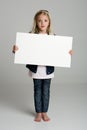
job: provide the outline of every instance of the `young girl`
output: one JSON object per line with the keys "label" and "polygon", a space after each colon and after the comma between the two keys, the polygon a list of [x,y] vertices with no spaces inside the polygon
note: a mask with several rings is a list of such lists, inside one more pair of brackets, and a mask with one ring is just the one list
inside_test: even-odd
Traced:
{"label": "young girl", "polygon": [[[40,122],[42,118],[45,121],[49,121],[50,119],[47,114],[49,105],[50,92],[50,88],[51,80],[54,76],[54,67],[52,66],[47,66],[35,65],[31,65],[27,64],[26,67],[30,70],[29,73],[32,78],[33,78],[34,88],[34,96],[35,110],[37,114],[36,113],[35,121]],[[48,35],[53,34],[52,30],[51,29],[51,20],[49,12],[46,10],[41,10],[39,11],[35,14],[34,19],[33,27],[31,33],[43,34]],[[13,51],[14,53],[19,49],[18,47],[14,45],[13,47]],[[70,50],[69,53],[72,54],[72,50]]]}

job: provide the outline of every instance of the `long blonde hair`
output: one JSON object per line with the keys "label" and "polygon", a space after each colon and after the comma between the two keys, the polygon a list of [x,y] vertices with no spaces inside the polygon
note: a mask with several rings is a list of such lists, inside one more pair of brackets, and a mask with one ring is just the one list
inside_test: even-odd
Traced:
{"label": "long blonde hair", "polygon": [[39,30],[37,24],[37,17],[42,14],[46,15],[48,17],[49,21],[49,25],[47,29],[47,34],[53,34],[52,29],[51,25],[52,27],[51,22],[51,18],[49,12],[46,10],[40,10],[35,14],[34,18],[33,25],[31,32],[32,33],[39,33]]}

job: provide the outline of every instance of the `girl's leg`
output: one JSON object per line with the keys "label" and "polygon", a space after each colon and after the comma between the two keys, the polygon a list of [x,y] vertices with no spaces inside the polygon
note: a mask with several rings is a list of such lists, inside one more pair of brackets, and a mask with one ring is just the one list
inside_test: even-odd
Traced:
{"label": "girl's leg", "polygon": [[42,94],[42,117],[44,121],[49,121],[50,119],[47,115],[47,113],[49,105],[50,91],[50,89],[51,79],[44,79],[43,81]]}
{"label": "girl's leg", "polygon": [[42,102],[41,99],[42,101],[41,97],[42,93],[41,95],[42,91],[41,88],[42,84],[42,80],[38,79],[33,79],[34,85],[34,100],[35,110],[37,114],[35,120],[36,121],[38,122],[41,121],[41,117],[42,107]]}

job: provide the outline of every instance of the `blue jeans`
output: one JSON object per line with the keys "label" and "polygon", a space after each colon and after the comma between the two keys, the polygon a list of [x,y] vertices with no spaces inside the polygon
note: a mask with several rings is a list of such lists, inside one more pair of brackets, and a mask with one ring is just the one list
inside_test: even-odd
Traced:
{"label": "blue jeans", "polygon": [[42,112],[47,112],[48,110],[49,103],[50,93],[50,87],[51,79],[33,79],[34,85],[34,98],[35,110],[37,113]]}

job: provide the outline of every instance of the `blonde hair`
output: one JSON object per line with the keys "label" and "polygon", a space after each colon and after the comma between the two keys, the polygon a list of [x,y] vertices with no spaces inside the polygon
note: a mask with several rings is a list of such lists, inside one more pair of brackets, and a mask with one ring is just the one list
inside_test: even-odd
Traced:
{"label": "blonde hair", "polygon": [[48,17],[49,21],[49,25],[47,29],[47,34],[53,34],[51,24],[51,18],[49,12],[46,10],[40,10],[35,14],[34,18],[33,25],[31,32],[32,33],[39,33],[39,30],[37,24],[37,17],[42,14],[46,15]]}

